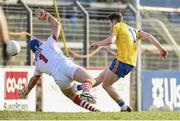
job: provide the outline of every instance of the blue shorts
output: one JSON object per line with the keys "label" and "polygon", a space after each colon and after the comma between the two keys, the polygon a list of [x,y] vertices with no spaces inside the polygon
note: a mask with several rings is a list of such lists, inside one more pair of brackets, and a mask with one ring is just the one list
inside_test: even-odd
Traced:
{"label": "blue shorts", "polygon": [[110,70],[116,74],[119,78],[121,77],[125,78],[123,77],[126,76],[134,67],[134,66],[121,62],[115,58],[112,63],[110,67],[109,68]]}

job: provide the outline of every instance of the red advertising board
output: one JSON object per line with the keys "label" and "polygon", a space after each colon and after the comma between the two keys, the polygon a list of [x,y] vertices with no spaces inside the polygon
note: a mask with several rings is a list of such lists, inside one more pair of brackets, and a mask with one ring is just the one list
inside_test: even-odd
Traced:
{"label": "red advertising board", "polygon": [[27,71],[23,72],[15,71],[6,71],[5,74],[4,87],[5,85],[5,99],[19,99],[18,91],[24,87],[27,86],[28,80],[28,73]]}
{"label": "red advertising board", "polygon": [[19,89],[21,89],[25,86],[27,86],[28,82],[33,75],[34,71],[34,67],[32,66],[14,66],[8,67],[8,66],[6,67],[0,67],[0,110],[11,111],[36,111],[36,90],[34,87],[31,91],[26,99],[20,99],[18,93],[19,93]]}

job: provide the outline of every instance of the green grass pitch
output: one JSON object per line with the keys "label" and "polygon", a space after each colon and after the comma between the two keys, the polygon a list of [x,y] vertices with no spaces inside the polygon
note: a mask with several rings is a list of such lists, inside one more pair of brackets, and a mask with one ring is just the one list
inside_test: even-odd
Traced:
{"label": "green grass pitch", "polygon": [[62,113],[44,112],[26,112],[8,111],[0,111],[0,120],[180,120],[180,112],[133,112],[129,113],[121,112],[97,112],[79,113]]}

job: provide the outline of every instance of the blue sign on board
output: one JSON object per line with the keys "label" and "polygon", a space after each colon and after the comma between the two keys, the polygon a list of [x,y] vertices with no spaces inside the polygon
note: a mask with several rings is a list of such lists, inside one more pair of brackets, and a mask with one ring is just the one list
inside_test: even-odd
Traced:
{"label": "blue sign on board", "polygon": [[167,107],[172,110],[180,110],[180,72],[176,71],[142,71],[141,76],[142,74],[142,79],[141,77],[142,83],[142,110],[145,111],[149,111],[152,105],[153,106],[160,108]]}

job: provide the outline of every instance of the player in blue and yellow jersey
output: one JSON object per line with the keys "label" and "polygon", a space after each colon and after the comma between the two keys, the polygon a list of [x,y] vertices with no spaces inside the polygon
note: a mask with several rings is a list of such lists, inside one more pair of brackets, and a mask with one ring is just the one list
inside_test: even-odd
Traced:
{"label": "player in blue and yellow jersey", "polygon": [[[91,45],[92,48],[95,49],[100,46],[108,46],[113,43],[117,46],[118,52],[112,63],[109,68],[104,70],[96,79],[96,83],[94,86],[98,85],[102,82],[103,87],[112,98],[113,100],[117,102],[121,109],[121,111],[124,111],[131,112],[132,110],[130,106],[127,106],[123,100],[117,92],[112,85],[120,78],[122,78],[126,76],[136,65],[137,57],[138,46],[139,40],[147,40],[154,44],[158,49],[160,52],[160,56],[162,59],[166,59],[168,54],[168,52],[163,48],[155,37],[150,34],[143,31],[138,30],[130,26],[123,22],[123,16],[120,14],[115,13],[108,16],[109,22],[111,29],[112,34],[108,37],[105,39],[100,41],[94,42]],[[79,88],[80,90],[80,85],[76,85],[77,90]]]}

